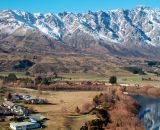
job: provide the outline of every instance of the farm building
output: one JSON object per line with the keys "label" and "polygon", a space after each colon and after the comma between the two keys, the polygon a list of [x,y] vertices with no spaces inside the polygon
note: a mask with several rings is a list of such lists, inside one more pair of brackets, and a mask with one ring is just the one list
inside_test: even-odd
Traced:
{"label": "farm building", "polygon": [[42,127],[41,126],[39,123],[35,122],[21,122],[17,123],[10,123],[10,128],[13,130],[27,130],[34,129]]}

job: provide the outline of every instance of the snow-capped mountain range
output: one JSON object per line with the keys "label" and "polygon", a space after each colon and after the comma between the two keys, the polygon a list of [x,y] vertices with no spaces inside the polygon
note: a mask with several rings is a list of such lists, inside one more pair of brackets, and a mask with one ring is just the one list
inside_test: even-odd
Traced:
{"label": "snow-capped mountain range", "polygon": [[[20,36],[25,36],[29,30],[37,31],[49,38],[52,38],[59,43],[63,43],[65,45],[74,47],[79,48],[77,47],[84,48],[88,48],[91,46],[92,49],[99,47],[104,51],[106,50],[101,48],[106,48],[109,46],[119,51],[122,48],[127,48],[137,50],[139,50],[134,47],[141,47],[140,51],[147,50],[146,53],[151,52],[150,47],[152,50],[155,48],[160,48],[160,9],[152,9],[148,7],[139,6],[131,10],[125,10],[121,9],[106,11],[101,11],[93,12],[89,11],[85,13],[70,13],[66,12],[57,14],[51,13],[44,14],[38,13],[31,13],[20,11],[10,10],[6,10],[0,11],[0,34],[1,34],[0,38],[1,44],[6,41],[7,37],[13,34]],[[154,53],[160,52],[158,49]],[[94,46],[90,45],[94,42]],[[33,31],[31,35],[34,35]],[[109,51],[112,49],[108,49]],[[129,52],[129,50],[126,51]]]}

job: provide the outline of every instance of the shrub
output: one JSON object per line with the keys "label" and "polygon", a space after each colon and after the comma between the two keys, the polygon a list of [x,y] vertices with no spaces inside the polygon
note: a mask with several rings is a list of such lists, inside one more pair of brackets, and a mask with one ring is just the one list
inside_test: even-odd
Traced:
{"label": "shrub", "polygon": [[54,74],[54,78],[58,78],[58,75],[55,71]]}
{"label": "shrub", "polygon": [[50,83],[47,78],[43,78],[41,82],[41,84],[47,85],[51,84]]}
{"label": "shrub", "polygon": [[75,112],[79,114],[80,112],[80,110],[78,106],[77,106],[75,110]]}
{"label": "shrub", "polygon": [[11,93],[7,93],[6,96],[7,100],[11,100],[12,98],[12,94]]}
{"label": "shrub", "polygon": [[7,78],[7,82],[8,81],[12,82],[17,80],[17,78],[15,74],[16,73],[10,73]]}
{"label": "shrub", "polygon": [[42,81],[42,77],[39,76],[35,78],[35,83],[36,85],[41,83]]}
{"label": "shrub", "polygon": [[26,76],[30,76],[30,72],[26,72],[25,74]]}
{"label": "shrub", "polygon": [[114,84],[118,83],[117,82],[117,77],[115,76],[111,76],[109,80],[109,83]]}
{"label": "shrub", "polygon": [[126,70],[134,74],[146,75],[144,71],[140,68],[134,67],[127,67]]}
{"label": "shrub", "polygon": [[95,96],[93,99],[93,104],[96,106],[100,105],[99,96]]}

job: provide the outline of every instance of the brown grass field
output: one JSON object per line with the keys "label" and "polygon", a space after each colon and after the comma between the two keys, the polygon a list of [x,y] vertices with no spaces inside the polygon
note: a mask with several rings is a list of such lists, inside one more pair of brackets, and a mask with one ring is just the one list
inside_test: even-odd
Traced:
{"label": "brown grass field", "polygon": [[[30,95],[45,99],[46,99],[52,104],[46,105],[25,105],[29,108],[31,108],[36,111],[48,118],[48,119],[50,119],[43,124],[47,127],[43,129],[46,130],[79,130],[81,127],[85,122],[96,118],[96,116],[92,115],[80,115],[75,112],[75,110],[77,106],[82,110],[85,103],[89,103],[92,104],[93,97],[101,93],[101,92],[90,91],[86,92],[85,91],[77,92],[69,92],[65,91],[57,92],[45,91],[47,92],[39,92],[35,90],[25,89],[21,89],[17,88],[19,89],[12,89],[13,91],[11,92],[14,92],[24,94],[30,94]],[[2,123],[0,123],[1,126],[0,130],[8,130],[7,127],[9,124],[2,125]]]}

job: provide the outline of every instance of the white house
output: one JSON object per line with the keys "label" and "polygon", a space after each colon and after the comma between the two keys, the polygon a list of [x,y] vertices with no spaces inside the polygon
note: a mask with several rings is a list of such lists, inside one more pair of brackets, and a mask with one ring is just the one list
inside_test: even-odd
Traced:
{"label": "white house", "polygon": [[28,130],[33,129],[40,128],[40,124],[36,122],[32,123],[34,122],[21,122],[17,123],[13,122],[15,123],[10,123],[10,128],[13,130]]}

